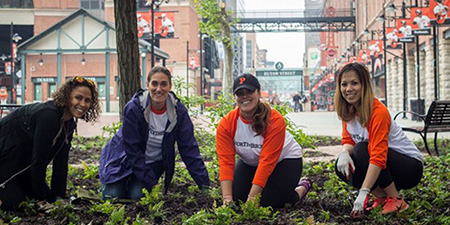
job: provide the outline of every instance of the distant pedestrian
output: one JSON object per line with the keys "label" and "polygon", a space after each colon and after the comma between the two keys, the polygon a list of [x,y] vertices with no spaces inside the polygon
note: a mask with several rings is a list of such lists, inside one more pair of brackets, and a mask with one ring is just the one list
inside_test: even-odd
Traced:
{"label": "distant pedestrian", "polygon": [[293,96],[294,108],[294,112],[299,112],[299,110],[302,111],[301,108],[301,98],[299,94],[297,93]]}
{"label": "distant pedestrian", "polygon": [[[339,178],[359,189],[359,194],[354,203],[351,215],[354,217],[364,213],[364,211],[381,206],[383,214],[403,211],[409,207],[398,191],[402,189],[409,189],[415,187],[421,180],[423,169],[423,157],[412,141],[408,139],[400,126],[395,123],[387,109],[374,95],[370,75],[366,67],[357,63],[350,63],[343,67],[338,74],[335,99],[335,103],[337,115],[343,121],[342,142],[342,150],[339,154],[336,163],[336,172]],[[367,207],[368,198],[371,192],[375,197],[372,207]]]}
{"label": "distant pedestrian", "polygon": [[[87,122],[92,122],[98,119],[100,111],[97,88],[92,80],[77,76],[63,84],[53,95],[53,100],[42,103],[36,103],[23,106],[13,111],[0,120],[0,208],[4,210],[13,210],[18,208],[19,204],[27,198],[38,200],[38,206],[42,206],[49,202],[66,197],[66,187],[68,171],[68,163],[69,151],[77,119],[81,119]],[[51,183],[50,188],[47,184],[46,178],[47,166],[53,160]]]}
{"label": "distant pedestrian", "polygon": [[[282,207],[287,203],[294,203],[301,202],[311,188],[312,184],[309,178],[300,179],[303,167],[302,158],[302,150],[300,146],[286,129],[285,119],[280,113],[267,104],[260,102],[261,93],[260,84],[256,77],[250,74],[244,74],[234,79],[233,91],[238,108],[231,111],[219,122],[216,138],[216,149],[218,157],[223,204],[227,204],[232,201],[254,201],[256,194],[261,194],[260,202],[262,206]],[[236,154],[240,157],[236,162],[235,158]]]}
{"label": "distant pedestrian", "polygon": [[153,67],[147,77],[147,90],[139,90],[130,101],[126,104],[123,115],[123,123],[121,128],[102,150],[99,165],[99,173],[102,186],[102,193],[103,199],[115,198],[124,199],[139,199],[144,196],[141,189],[145,188],[149,191],[157,184],[160,177],[165,174],[164,186],[166,193],[175,172],[175,142],[179,153],[190,174],[200,189],[209,187],[209,177],[204,163],[200,155],[198,144],[194,136],[193,125],[186,108],[171,90],[172,83],[170,71],[164,67]]}

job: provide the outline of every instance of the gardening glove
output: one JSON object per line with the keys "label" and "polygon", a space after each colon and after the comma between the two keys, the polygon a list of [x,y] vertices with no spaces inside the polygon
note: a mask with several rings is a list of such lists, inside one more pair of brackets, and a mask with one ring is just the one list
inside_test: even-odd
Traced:
{"label": "gardening glove", "polygon": [[355,167],[354,163],[348,151],[344,150],[340,152],[338,156],[337,167],[338,171],[346,176],[347,180],[351,179],[350,178],[350,173],[354,173]]}
{"label": "gardening glove", "polygon": [[359,193],[357,199],[355,200],[351,214],[351,217],[355,218],[356,217],[359,215],[360,215],[364,214],[364,210],[368,207],[367,206],[369,199],[369,197],[370,189],[365,188],[361,188],[359,191]]}

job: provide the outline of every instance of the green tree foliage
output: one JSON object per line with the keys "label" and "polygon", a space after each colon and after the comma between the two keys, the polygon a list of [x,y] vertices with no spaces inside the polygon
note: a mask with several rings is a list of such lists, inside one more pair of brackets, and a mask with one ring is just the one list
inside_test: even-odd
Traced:
{"label": "green tree foliage", "polygon": [[194,0],[196,9],[199,15],[200,15],[205,19],[198,22],[199,26],[200,32],[205,33],[214,40],[222,42],[224,46],[225,58],[225,69],[223,83],[223,94],[231,93],[232,75],[233,60],[234,56],[233,45],[233,41],[231,35],[231,26],[237,22],[236,20],[231,20],[232,12],[226,10],[225,3],[219,4],[217,0]]}

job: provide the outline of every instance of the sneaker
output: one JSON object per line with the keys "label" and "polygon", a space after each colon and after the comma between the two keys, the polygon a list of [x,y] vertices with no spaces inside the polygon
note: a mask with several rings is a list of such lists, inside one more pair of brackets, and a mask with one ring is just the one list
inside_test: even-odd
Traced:
{"label": "sneaker", "polygon": [[299,183],[295,189],[296,190],[300,188],[300,187],[304,187],[306,191],[304,195],[300,198],[299,202],[302,203],[304,200],[309,191],[312,189],[312,182],[309,177],[305,177],[301,178],[301,179]]}
{"label": "sneaker", "polygon": [[399,197],[397,198],[390,196],[385,200],[385,205],[384,203],[382,214],[386,214],[396,212],[401,212],[407,209],[410,206],[404,201],[403,197]]}
{"label": "sneaker", "polygon": [[383,197],[377,198],[378,197],[373,197],[373,202],[372,206],[366,208],[368,209],[365,210],[369,211],[374,209],[378,207],[379,206],[383,206],[385,204],[386,198],[387,197]]}

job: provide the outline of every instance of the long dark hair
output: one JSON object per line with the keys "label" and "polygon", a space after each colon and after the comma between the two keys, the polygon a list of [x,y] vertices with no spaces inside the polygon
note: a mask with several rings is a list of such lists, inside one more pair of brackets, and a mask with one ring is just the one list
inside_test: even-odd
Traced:
{"label": "long dark hair", "polygon": [[257,134],[258,135],[262,135],[266,132],[269,121],[271,110],[270,104],[259,101],[258,104],[257,109],[252,120],[252,128]]}
{"label": "long dark hair", "polygon": [[83,120],[87,122],[95,122],[99,117],[101,109],[98,97],[99,95],[96,87],[93,81],[82,77],[77,76],[73,78],[66,81],[59,89],[54,92],[52,96],[54,102],[56,106],[64,109],[65,111],[69,107],[69,103],[71,98],[71,94],[73,90],[77,87],[81,86],[88,87],[91,92],[91,102],[90,107],[87,111],[81,118]]}
{"label": "long dark hair", "polygon": [[[363,65],[359,63],[351,63],[346,65],[340,70],[337,78],[335,100],[335,106],[338,117],[342,119],[343,121],[348,122],[354,118],[357,113],[359,121],[363,127],[367,127],[372,113],[373,102],[375,96],[372,88],[370,76],[368,69]],[[361,97],[359,106],[356,108],[348,103],[343,97],[341,91],[342,75],[350,71],[354,71],[358,76],[360,80],[362,88],[361,91]]]}

